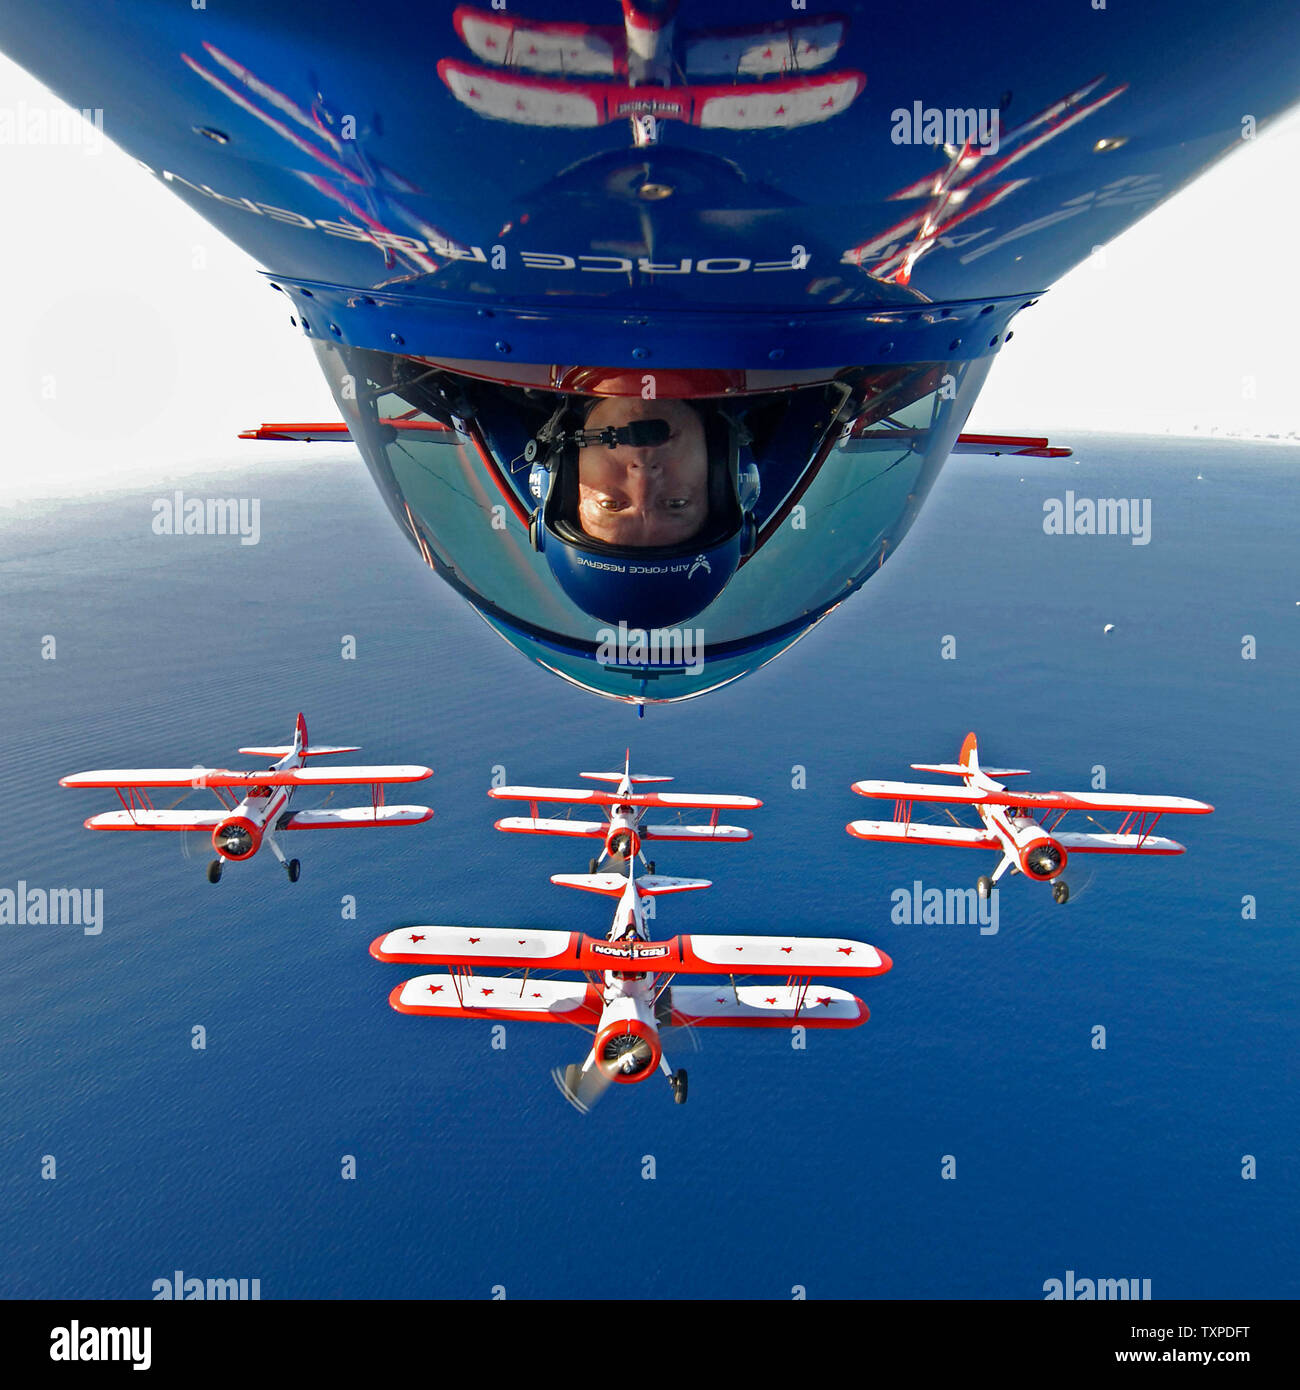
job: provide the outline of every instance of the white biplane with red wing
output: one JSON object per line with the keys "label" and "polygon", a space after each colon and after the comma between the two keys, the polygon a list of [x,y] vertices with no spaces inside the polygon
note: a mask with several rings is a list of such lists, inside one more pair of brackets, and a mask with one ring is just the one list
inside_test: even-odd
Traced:
{"label": "white biplane with red wing", "polygon": [[[554,883],[618,898],[607,937],[591,937],[577,931],[449,926],[411,926],[390,932],[371,943],[371,954],[380,961],[445,967],[401,982],[390,994],[390,1005],[400,1012],[440,1018],[570,1023],[595,1035],[585,1060],[552,1073],[564,1096],[585,1113],[612,1083],[640,1083],[661,1072],[679,1105],[687,1099],[687,1071],[672,1069],[664,1057],[660,1030],[671,1027],[846,1028],[862,1024],[870,1016],[864,1002],[838,986],[811,986],[812,978],[842,979],[878,975],[891,968],[887,954],[856,940],[776,935],[681,935],[658,941],[650,939],[650,898],[709,887],[708,880],[635,874],[635,858],[627,858],[626,872],[552,876]],[[700,976],[722,977],[724,984],[675,983]],[[547,971],[578,972],[583,978],[542,978]],[[513,970],[513,975],[477,973],[481,967]],[[737,976],[759,977],[758,985],[736,985]]]}
{"label": "white biplane with red wing", "polygon": [[[643,844],[668,841],[734,842],[751,840],[753,834],[746,828],[718,824],[718,812],[760,808],[763,803],[753,797],[636,790],[641,786],[671,782],[672,777],[630,774],[630,749],[626,752],[623,772],[581,772],[581,778],[615,785],[615,791],[518,786],[491,788],[488,795],[495,799],[529,801],[531,814],[527,817],[506,817],[496,821],[496,828],[506,832],[603,839],[602,853],[590,860],[589,869],[593,875],[608,861],[608,867],[621,869],[626,861],[640,859],[649,874],[654,874],[654,863],[644,857]],[[602,808],[606,816],[602,821],[539,816],[541,802]],[[643,824],[647,810],[675,812],[688,809],[707,809],[712,813],[707,826],[670,822]]]}
{"label": "white biplane with red wing", "polygon": [[[999,878],[1009,870],[1037,882],[1052,883],[1054,900],[1061,905],[1069,899],[1069,888],[1061,876],[1072,853],[1175,855],[1185,851],[1179,842],[1151,833],[1162,814],[1207,814],[1215,809],[1210,804],[1188,798],[1096,792],[1012,792],[994,778],[1026,776],[1027,769],[981,769],[975,733],[966,735],[957,764],[912,764],[915,770],[959,777],[964,787],[885,781],[859,781],[851,786],[859,795],[895,801],[894,821],[858,820],[845,827],[851,835],[866,840],[975,848],[999,852],[1000,860],[992,875],[981,876],[976,884],[981,897],[988,897]],[[974,807],[982,823],[982,828],[914,822],[910,816],[913,801]],[[1123,820],[1115,831],[1061,832],[1056,828],[1069,811],[1123,813]]]}
{"label": "white biplane with red wing", "polygon": [[[385,805],[384,786],[419,781],[433,776],[431,767],[398,765],[305,767],[307,758],[360,751],[350,746],[309,746],[304,716],[299,712],[292,745],[243,747],[239,753],[278,759],[270,769],[234,771],[201,767],[186,769],[104,769],[75,774],[59,779],[62,786],[113,788],[124,809],[90,817],[84,823],[88,829],[122,831],[208,831],[217,857],[208,865],[208,881],[219,882],[224,863],[251,859],[266,843],[294,882],[300,877],[300,860],[286,858],[275,837],[282,832],[305,829],[382,827],[423,823],[435,815],[432,808],[420,805]],[[371,784],[373,797],[369,806],[289,811],[289,803],[296,788],[321,786]],[[153,808],[147,788],[211,788],[223,808],[214,812]],[[235,800],[234,788],[248,789],[241,800]]]}

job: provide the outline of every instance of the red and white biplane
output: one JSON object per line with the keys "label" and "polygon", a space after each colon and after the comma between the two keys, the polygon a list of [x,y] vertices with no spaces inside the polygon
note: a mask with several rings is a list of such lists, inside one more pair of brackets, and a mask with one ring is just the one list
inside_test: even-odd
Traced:
{"label": "red and white biplane", "polygon": [[[581,772],[581,778],[615,784],[614,792],[583,789],[511,786],[490,789],[488,795],[496,799],[529,801],[531,814],[527,817],[505,817],[495,823],[497,829],[508,832],[603,839],[602,852],[588,863],[592,875],[604,864],[620,870],[626,861],[639,858],[649,874],[655,874],[655,864],[644,857],[643,844],[667,841],[745,842],[753,837],[747,828],[717,824],[719,810],[757,809],[764,803],[752,797],[709,794],[637,791],[640,786],[672,782],[672,777],[630,774],[630,750],[626,752],[623,772]],[[604,808],[606,819],[600,821],[539,817],[539,803],[553,803]],[[707,825],[668,823],[642,824],[647,810],[668,812],[702,808],[713,812]]]}
{"label": "red and white biplane", "polygon": [[[1053,898],[1059,905],[1068,901],[1069,889],[1061,876],[1071,853],[1171,855],[1184,852],[1183,844],[1151,833],[1162,814],[1207,814],[1215,809],[1210,804],[1188,798],[1091,792],[1012,792],[994,778],[1029,775],[1025,769],[980,768],[975,733],[967,734],[956,764],[912,764],[915,770],[960,777],[964,788],[893,781],[859,781],[851,786],[859,795],[895,801],[894,821],[858,820],[845,827],[852,836],[868,840],[996,850],[1002,857],[992,875],[980,876],[976,887],[983,898],[1006,871],[1019,872],[1031,880],[1053,884]],[[974,807],[980,817],[982,828],[912,822],[911,811],[913,801]],[[1116,831],[1060,832],[1056,829],[1069,811],[1124,813]]]}
{"label": "red and white biplane", "polygon": [[[267,770],[234,771],[201,767],[186,769],[104,769],[75,774],[60,779],[61,786],[113,788],[125,809],[93,816],[84,822],[87,829],[124,831],[209,831],[217,857],[208,865],[208,881],[219,882],[224,861],[238,862],[252,858],[266,843],[294,882],[300,877],[300,860],[286,858],[275,837],[281,832],[300,829],[353,828],[417,824],[431,819],[434,809],[420,805],[385,805],[384,785],[420,781],[433,776],[431,767],[398,765],[305,767],[307,758],[359,751],[353,746],[309,746],[304,716],[299,712],[292,745],[241,747],[239,753],[279,759]],[[296,787],[372,784],[371,806],[289,811],[289,803]],[[147,788],[211,788],[223,808],[215,812],[153,808]],[[235,801],[233,788],[248,789],[242,800]]]}
{"label": "red and white biplane", "polygon": [[[866,1005],[852,993],[836,987],[811,985],[812,978],[852,978],[883,974],[892,964],[887,954],[856,940],[776,935],[681,935],[658,941],[650,939],[651,898],[710,887],[709,880],[636,874],[635,857],[628,856],[625,873],[554,874],[552,883],[618,898],[612,922],[604,939],[566,930],[428,926],[403,927],[376,939],[369,950],[379,961],[443,966],[445,971],[418,975],[394,987],[389,1002],[399,1012],[444,1018],[571,1023],[595,1035],[585,1060],[552,1073],[564,1096],[585,1113],[612,1083],[638,1083],[662,1072],[679,1104],[687,1099],[687,1072],[672,1069],[664,1058],[660,1030],[668,1027],[845,1028],[861,1025],[869,1016]],[[730,981],[723,984],[674,983],[680,977],[718,976]],[[580,971],[583,979],[539,978],[541,972]],[[512,969],[515,975],[476,974],[480,967]],[[760,976],[760,985],[736,985],[737,976]]]}

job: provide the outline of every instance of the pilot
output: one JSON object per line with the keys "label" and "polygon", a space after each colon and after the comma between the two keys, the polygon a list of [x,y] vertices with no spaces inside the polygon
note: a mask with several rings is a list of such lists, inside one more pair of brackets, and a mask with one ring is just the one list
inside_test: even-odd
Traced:
{"label": "pilot", "polygon": [[614,547],[673,547],[700,535],[709,513],[708,459],[703,418],[695,407],[683,400],[608,397],[597,400],[584,421],[585,432],[625,426],[636,420],[664,420],[670,432],[666,442],[649,446],[588,444],[578,450],[577,522],[584,534]]}

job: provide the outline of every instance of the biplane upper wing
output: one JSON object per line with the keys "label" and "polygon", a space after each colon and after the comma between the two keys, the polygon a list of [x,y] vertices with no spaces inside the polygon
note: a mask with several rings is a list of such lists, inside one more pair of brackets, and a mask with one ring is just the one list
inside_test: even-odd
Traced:
{"label": "biplane upper wing", "polygon": [[1204,814],[1213,811],[1213,805],[1188,798],[1148,795],[1093,792],[1031,792],[981,789],[892,781],[869,780],[852,783],[852,790],[865,797],[905,801],[914,800],[946,804],[1022,806],[1066,810]]}
{"label": "biplane upper wing", "polygon": [[115,811],[92,816],[84,822],[86,828],[101,830],[142,831],[209,831],[216,828],[230,814],[226,811],[210,812],[140,809]]}
{"label": "biplane upper wing", "polygon": [[827,986],[808,989],[799,986],[769,985],[735,987],[721,986],[671,985],[665,992],[661,1007],[666,1004],[672,1026],[766,1027],[788,1028],[795,1023],[814,1028],[843,1028],[859,1026],[869,1018],[868,1008],[859,998],[845,990]]}
{"label": "biplane upper wing", "polygon": [[468,978],[436,973],[417,976],[396,986],[389,995],[390,1005],[399,1012],[453,1018],[485,1018],[523,1021],[562,1022],[593,1026],[599,1022],[602,1009],[601,989],[585,980],[541,980],[475,975]]}
{"label": "biplane upper wing", "polygon": [[523,786],[508,786],[489,789],[488,795],[495,799],[518,800],[600,806],[629,805],[643,807],[710,809],[755,809],[763,806],[761,800],[743,796],[665,792],[642,792],[624,796],[591,788],[571,789]]}
{"label": "biplane upper wing", "polygon": [[395,930],[377,938],[370,947],[370,954],[380,961],[551,970],[567,967],[580,968],[582,934],[560,930],[468,927],[464,926],[416,925]]}
{"label": "biplane upper wing", "polygon": [[798,977],[870,976],[884,973],[893,966],[890,957],[867,943],[848,939],[787,936],[685,935],[660,943],[671,947],[665,964],[660,968],[680,973],[742,975],[780,975]]}
{"label": "biplane upper wing", "polygon": [[178,787],[310,786],[360,784],[387,784],[419,781],[433,776],[432,768],[413,765],[376,765],[309,768],[245,770],[216,769],[197,766],[189,768],[101,769],[70,775],[60,779],[60,786],[87,788]]}
{"label": "biplane upper wing", "polygon": [[567,819],[523,817],[506,817],[496,821],[495,826],[498,830],[515,833],[525,833],[583,837],[603,837],[608,829],[608,821],[582,821]]}
{"label": "biplane upper wing", "polygon": [[993,850],[1002,849],[1001,841],[981,828],[913,822],[857,820],[845,826],[849,834],[861,839],[887,842],[966,847]]}
{"label": "biplane upper wing", "polygon": [[277,822],[276,830],[290,830],[326,828],[363,828],[375,826],[418,824],[431,819],[435,813],[433,808],[416,805],[386,805],[382,806],[352,807],[306,810],[288,813]]}

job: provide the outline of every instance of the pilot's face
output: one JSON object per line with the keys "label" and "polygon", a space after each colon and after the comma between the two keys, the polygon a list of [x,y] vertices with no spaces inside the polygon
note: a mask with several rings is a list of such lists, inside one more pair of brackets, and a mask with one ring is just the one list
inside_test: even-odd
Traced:
{"label": "pilot's face", "polygon": [[707,456],[703,424],[697,412],[682,401],[606,398],[596,405],[583,427],[590,430],[624,426],[635,419],[665,419],[672,433],[664,444],[649,448],[590,446],[579,450],[579,488],[578,519],[584,533],[609,544],[630,547],[672,546],[689,540],[703,528],[708,513]]}

